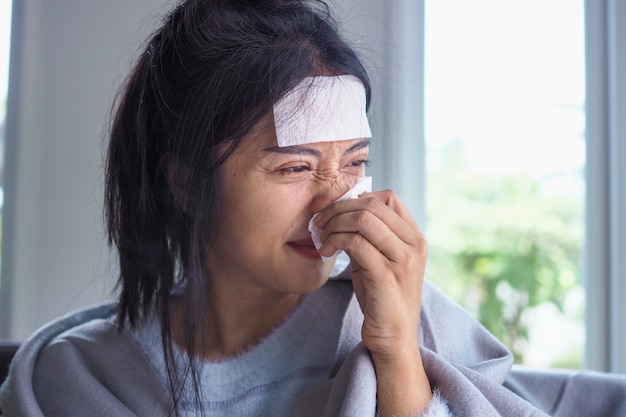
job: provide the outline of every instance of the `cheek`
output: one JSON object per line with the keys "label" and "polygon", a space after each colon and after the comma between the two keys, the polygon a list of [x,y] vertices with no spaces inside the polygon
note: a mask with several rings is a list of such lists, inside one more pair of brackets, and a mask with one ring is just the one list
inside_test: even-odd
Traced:
{"label": "cheek", "polygon": [[300,186],[292,187],[283,186],[284,190],[277,191],[272,200],[267,202],[268,206],[266,206],[269,211],[266,218],[266,224],[263,231],[269,239],[275,240],[278,243],[297,238],[301,239],[308,236],[308,224],[311,217],[310,202],[308,188],[302,184]]}
{"label": "cheek", "polygon": [[224,200],[223,213],[229,219],[229,223],[241,232],[252,235],[258,233],[262,233],[266,235],[281,234],[289,231],[294,227],[299,227],[309,220],[309,187],[303,184],[268,184],[261,181],[255,182],[256,186],[248,187],[246,192],[229,193]]}
{"label": "cheek", "polygon": [[269,223],[283,228],[296,225],[308,212],[308,208],[306,187],[302,186],[289,186],[281,185],[270,189],[265,192],[260,199],[256,199],[257,213]]}

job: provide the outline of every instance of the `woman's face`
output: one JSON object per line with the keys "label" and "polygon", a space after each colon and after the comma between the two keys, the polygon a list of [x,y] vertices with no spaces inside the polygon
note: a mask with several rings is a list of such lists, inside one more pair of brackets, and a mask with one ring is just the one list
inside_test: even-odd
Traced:
{"label": "woman's face", "polygon": [[313,245],[307,225],[313,214],[323,210],[355,184],[356,180],[363,175],[368,152],[369,139],[360,139],[318,143],[279,148],[271,117],[267,117],[253,130],[244,143],[225,163],[222,188],[221,216],[216,238],[209,249],[208,258],[211,279],[217,282],[236,284],[240,288],[262,289],[280,293],[303,294],[314,290],[326,283],[334,262],[324,263]]}

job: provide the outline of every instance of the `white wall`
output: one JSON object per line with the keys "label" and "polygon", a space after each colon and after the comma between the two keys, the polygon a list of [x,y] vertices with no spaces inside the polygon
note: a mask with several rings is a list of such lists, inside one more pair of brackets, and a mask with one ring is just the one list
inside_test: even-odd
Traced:
{"label": "white wall", "polygon": [[0,300],[0,338],[22,339],[43,323],[72,309],[108,298],[114,285],[102,227],[102,146],[108,112],[115,92],[144,33],[150,30],[152,21],[145,17],[153,15],[165,1],[127,0],[88,1],[80,0],[15,0],[7,127],[5,175],[5,203],[3,216],[2,293]]}
{"label": "white wall", "polygon": [[[173,0],[116,0],[96,1],[74,0],[14,0],[13,42],[8,109],[2,249],[2,287],[0,293],[0,337],[21,340],[45,322],[72,309],[110,298],[115,279],[114,260],[108,256],[102,225],[102,158],[107,116],[114,95],[140,43],[153,26],[155,17]],[[358,47],[373,68],[371,74],[375,84],[373,170],[376,188],[397,188],[418,219],[423,219],[422,201],[423,165],[418,164],[422,154],[422,37],[423,1],[419,0],[336,0],[346,20],[345,30],[354,39],[359,39]],[[377,138],[385,140],[385,148],[376,146]],[[399,145],[412,151],[397,152]]]}

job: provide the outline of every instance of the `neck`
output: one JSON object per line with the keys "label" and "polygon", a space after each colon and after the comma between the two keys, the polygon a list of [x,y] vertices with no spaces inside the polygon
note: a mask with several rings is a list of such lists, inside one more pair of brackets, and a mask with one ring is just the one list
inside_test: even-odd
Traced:
{"label": "neck", "polygon": [[[261,289],[234,287],[226,285],[212,285],[210,294],[207,298],[209,308],[206,319],[208,334],[197,335],[197,352],[201,357],[211,360],[218,360],[229,357],[234,357],[258,343],[280,325],[299,302],[301,295],[276,293]],[[173,300],[172,326],[174,340],[181,346],[186,346],[184,334],[185,312],[184,298],[180,297]]]}

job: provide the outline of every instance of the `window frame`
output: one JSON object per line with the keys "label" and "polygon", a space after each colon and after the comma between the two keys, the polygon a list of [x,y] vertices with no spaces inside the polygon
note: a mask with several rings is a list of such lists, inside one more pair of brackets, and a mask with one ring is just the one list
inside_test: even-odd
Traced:
{"label": "window frame", "polygon": [[626,161],[626,48],[618,40],[626,37],[626,3],[614,0],[597,1],[585,0],[586,59],[586,144],[587,152],[586,175],[586,231],[583,272],[587,304],[585,309],[586,339],[584,368],[591,370],[626,373],[626,330],[620,324],[626,322],[626,307],[619,297],[626,292],[626,224],[620,213],[626,213],[626,165],[618,161]]}

